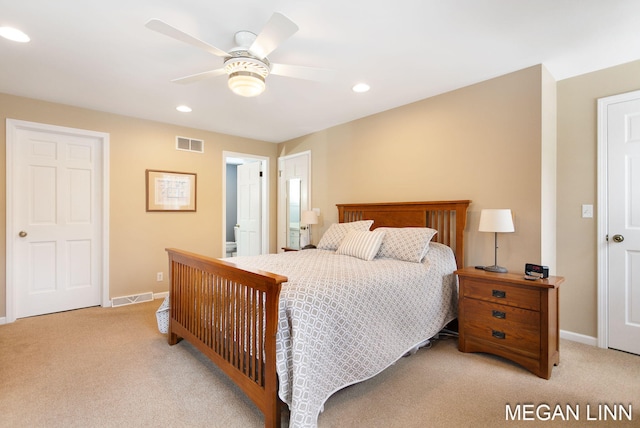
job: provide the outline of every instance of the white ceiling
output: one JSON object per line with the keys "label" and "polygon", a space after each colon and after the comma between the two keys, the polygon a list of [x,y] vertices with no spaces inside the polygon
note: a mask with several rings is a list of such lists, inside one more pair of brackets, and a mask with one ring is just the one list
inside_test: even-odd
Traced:
{"label": "white ceiling", "polygon": [[[640,59],[640,0],[295,0],[81,0],[0,0],[0,26],[16,26],[31,36],[31,42],[23,44],[0,39],[0,92],[272,142],[287,140],[537,64],[544,64],[556,80]],[[155,17],[223,50],[231,49],[235,31],[248,30],[258,33],[276,10],[297,23],[300,30],[268,56],[272,62],[333,69],[336,74],[331,82],[313,82],[271,75],[267,79],[267,91],[257,98],[242,98],[230,92],[224,75],[188,85],[173,83],[169,80],[221,67],[223,59],[145,28],[144,23]],[[373,88],[363,95],[351,92],[352,84],[364,80]],[[192,107],[193,113],[179,113],[174,108],[181,103]]]}

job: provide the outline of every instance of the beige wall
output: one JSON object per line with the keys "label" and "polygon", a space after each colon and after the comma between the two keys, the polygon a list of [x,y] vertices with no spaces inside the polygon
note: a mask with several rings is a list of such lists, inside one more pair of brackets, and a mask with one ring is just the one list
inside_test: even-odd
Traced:
{"label": "beige wall", "polygon": [[[110,133],[110,296],[114,297],[150,291],[161,292],[168,290],[166,247],[177,247],[216,257],[222,256],[222,196],[223,150],[270,157],[271,188],[275,190],[278,147],[274,144],[121,116],[0,94],[0,164],[5,165],[6,118],[16,119]],[[145,208],[145,169],[155,169],[192,172],[197,173],[197,213],[146,213]],[[205,140],[205,152],[200,154],[175,150],[175,135]],[[0,317],[5,316],[6,303],[5,244],[0,247]],[[0,174],[0,241],[5,242],[6,228],[5,173]],[[270,220],[272,251],[275,251],[275,210],[276,192],[270,192],[272,210]],[[165,272],[165,282],[156,282],[156,272]]]}
{"label": "beige wall", "polygon": [[640,60],[631,63],[595,72],[558,82],[558,196],[557,237],[558,269],[567,279],[561,291],[561,328],[593,337],[597,337],[597,240],[597,218],[581,219],[581,204],[592,204],[597,212],[597,99],[640,89]]}
{"label": "beige wall", "polygon": [[481,208],[511,208],[515,216],[516,233],[500,235],[499,264],[519,273],[527,261],[548,264],[554,272],[567,278],[561,289],[560,310],[560,328],[564,330],[593,338],[597,336],[596,219],[581,219],[581,204],[596,204],[597,119],[596,104],[598,98],[640,89],[640,60],[631,63],[556,82],[543,67],[533,67],[281,144],[279,148],[280,155],[311,149],[312,153],[313,188],[312,204],[322,209],[324,223],[314,230],[316,243],[323,230],[338,217],[334,205],[341,202],[458,199],[472,199],[466,234],[467,242],[466,265],[491,264],[493,237],[476,231]]}
{"label": "beige wall", "polygon": [[[494,234],[477,232],[480,209],[485,208],[511,208],[515,216],[515,233],[499,235],[499,264],[515,271],[523,271],[525,261],[540,263],[542,238],[541,211],[542,128],[549,118],[542,115],[542,93],[547,90],[548,74],[543,67],[537,66],[335,127],[281,144],[279,155],[285,155],[308,149],[312,151],[312,205],[321,209],[321,224],[314,229],[315,243],[326,228],[337,219],[336,203],[466,199],[472,200],[466,232],[466,265],[488,265],[494,262]],[[555,144],[555,131],[549,144]],[[550,126],[555,130],[555,115]]]}
{"label": "beige wall", "polygon": [[[186,246],[213,256],[220,255],[221,227],[221,151],[228,150],[270,156],[275,171],[275,157],[307,150],[312,150],[312,205],[322,210],[320,227],[314,228],[315,242],[330,223],[337,221],[336,203],[452,199],[472,199],[466,232],[467,244],[466,265],[493,263],[493,236],[476,231],[481,208],[511,208],[515,215],[516,233],[500,235],[499,263],[514,271],[521,271],[525,262],[543,262],[567,279],[561,290],[561,329],[593,337],[597,334],[596,219],[581,219],[580,204],[596,202],[596,98],[640,89],[640,60],[636,62],[556,82],[540,65],[276,145],[7,96],[0,94],[0,116],[107,132],[111,133],[111,296],[150,290],[163,292],[167,285],[155,283],[155,272],[165,268],[164,246]],[[144,214],[144,168],[195,170],[199,175],[199,208],[196,214]],[[207,140],[206,155],[179,154],[173,148],[176,133]],[[4,311],[5,257],[0,257],[0,317]],[[4,224],[5,178],[0,176],[0,220]],[[275,244],[275,214],[271,214],[272,240]],[[4,119],[0,125],[0,141],[5,142]],[[196,221],[180,228],[185,215]],[[0,148],[0,164],[5,165],[5,147]],[[274,208],[276,192],[271,191],[271,201]],[[213,237],[210,241],[201,240],[202,235]],[[271,189],[276,189],[274,173]],[[0,234],[4,242],[4,226]]]}

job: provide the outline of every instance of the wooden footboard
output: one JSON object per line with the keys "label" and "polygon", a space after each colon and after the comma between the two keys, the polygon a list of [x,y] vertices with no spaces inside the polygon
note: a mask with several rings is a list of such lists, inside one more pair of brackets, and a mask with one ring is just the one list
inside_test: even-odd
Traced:
{"label": "wooden footboard", "polygon": [[200,350],[231,378],[258,407],[265,414],[265,427],[280,427],[280,405],[276,367],[276,339],[279,297],[282,283],[287,281],[286,277],[256,270],[238,269],[234,264],[175,249],[167,249],[169,257],[170,287],[170,319],[168,337],[169,344],[174,345],[182,337]]}

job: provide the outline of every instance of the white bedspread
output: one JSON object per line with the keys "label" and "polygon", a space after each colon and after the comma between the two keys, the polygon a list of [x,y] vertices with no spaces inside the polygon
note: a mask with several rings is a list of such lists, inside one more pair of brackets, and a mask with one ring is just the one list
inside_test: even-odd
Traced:
{"label": "white bedspread", "polygon": [[370,378],[389,366],[418,344],[431,337],[456,316],[457,293],[453,271],[457,268],[451,248],[432,242],[431,247],[424,262],[419,264],[388,259],[377,259],[366,261],[324,250],[309,250],[251,257],[237,257],[226,260],[242,266],[260,269],[287,276],[289,281],[283,285],[280,300],[277,340],[277,368],[279,379],[279,396],[290,407],[290,427],[315,427],[325,401],[335,392],[344,387]]}

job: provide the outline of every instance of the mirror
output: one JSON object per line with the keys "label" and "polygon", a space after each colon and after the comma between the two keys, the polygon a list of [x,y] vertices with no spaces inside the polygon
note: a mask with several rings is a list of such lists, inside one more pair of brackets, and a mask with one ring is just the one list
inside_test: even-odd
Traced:
{"label": "mirror", "polygon": [[288,233],[287,234],[287,247],[294,249],[300,249],[300,240],[301,196],[301,179],[297,178],[287,180],[286,192],[287,194],[286,204],[287,224]]}

